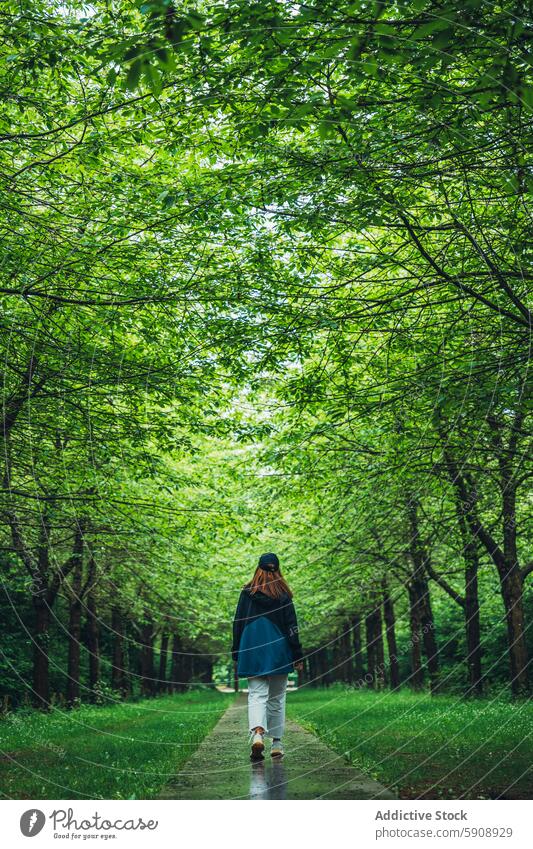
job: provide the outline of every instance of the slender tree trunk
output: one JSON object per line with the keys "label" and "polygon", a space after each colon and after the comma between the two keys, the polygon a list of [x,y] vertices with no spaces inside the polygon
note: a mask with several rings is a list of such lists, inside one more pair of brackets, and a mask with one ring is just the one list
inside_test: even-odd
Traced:
{"label": "slender tree trunk", "polygon": [[370,611],[366,616],[365,623],[367,652],[368,682],[369,686],[375,689],[381,689],[385,680],[385,669],[381,609],[379,603],[373,602],[375,606]]}
{"label": "slender tree trunk", "polygon": [[423,642],[432,693],[438,692],[439,684],[439,658],[435,627],[431,605],[429,586],[426,575],[427,570],[426,565],[429,561],[429,555],[421,538],[418,519],[418,501],[414,498],[410,498],[407,505],[410,536],[410,552],[413,565],[413,574],[411,585],[416,601],[418,612],[418,619]]}
{"label": "slender tree trunk", "polygon": [[[496,432],[495,443],[499,452],[498,459],[500,470],[500,487],[502,495],[503,533],[503,549],[497,542],[490,532],[480,520],[476,510],[477,494],[475,482],[469,474],[460,472],[454,457],[448,449],[444,453],[450,479],[455,489],[461,505],[461,509],[474,540],[479,540],[490,556],[498,572],[506,619],[511,683],[511,690],[514,695],[528,694],[529,690],[528,669],[528,654],[525,636],[523,600],[523,577],[519,565],[516,538],[516,485],[511,464],[513,454],[516,450],[516,441],[505,448],[499,435],[497,423],[493,421],[493,428]],[[516,438],[517,437],[521,419],[517,424]]]}
{"label": "slender tree trunk", "polygon": [[97,567],[94,555],[91,553],[89,560],[87,581],[86,630],[86,643],[88,654],[89,676],[88,682],[92,701],[98,700],[98,692],[100,680],[99,628],[97,613],[96,596]]}
{"label": "slender tree trunk", "polygon": [[342,664],[342,677],[345,683],[352,683],[354,678],[352,654],[351,635],[351,628],[350,624],[347,620],[343,627],[343,633],[341,638],[342,654],[343,663]]}
{"label": "slender tree trunk", "polygon": [[330,670],[331,666],[330,659],[330,653],[326,647],[321,647],[317,654],[317,658],[319,681],[319,685],[328,687],[332,683],[332,678]]}
{"label": "slender tree trunk", "polygon": [[327,652],[322,646],[311,650],[308,656],[308,664],[309,682],[311,686],[315,687],[327,685],[328,681],[327,679],[328,669]]}
{"label": "slender tree trunk", "polygon": [[171,680],[170,684],[172,692],[182,692],[185,688],[182,671],[183,667],[182,657],[183,659],[183,649],[180,637],[176,634],[173,634],[172,639],[172,646],[171,653],[172,657],[171,666]]}
{"label": "slender tree trunk", "polygon": [[460,531],[463,548],[463,556],[465,567],[465,592],[462,600],[465,619],[465,630],[467,650],[466,660],[467,664],[469,685],[467,693],[471,695],[482,695],[483,691],[482,658],[482,649],[480,635],[480,611],[478,593],[478,581],[479,563],[478,540],[471,534],[466,520],[464,507],[459,496],[458,489],[454,486],[457,519]]}
{"label": "slender tree trunk", "polygon": [[429,585],[427,579],[413,577],[411,584],[411,591],[414,604],[416,608],[416,616],[419,627],[418,632],[421,637],[429,675],[431,692],[436,693],[439,687],[439,673],[438,650],[435,634],[435,628],[429,593]]}
{"label": "slender tree trunk", "polygon": [[381,607],[376,603],[374,615],[374,637],[376,644],[376,652],[375,656],[376,662],[375,672],[376,688],[381,689],[386,682],[386,668],[384,654],[384,646],[382,626],[382,622]]}
{"label": "slender tree trunk", "polygon": [[420,603],[420,619],[424,648],[429,676],[431,692],[436,693],[439,688],[439,660],[435,626],[431,604],[429,586],[429,582],[425,579],[418,583]]}
{"label": "slender tree trunk", "polygon": [[140,630],[140,640],[141,644],[140,661],[141,685],[141,693],[145,696],[154,696],[155,686],[154,653],[153,649],[154,633],[153,621],[149,615],[145,614],[146,618]]}
{"label": "slender tree trunk", "polygon": [[528,654],[525,633],[523,602],[523,578],[519,564],[517,544],[517,527],[516,504],[517,485],[513,467],[513,458],[516,454],[519,436],[525,415],[524,409],[516,411],[511,435],[508,443],[505,447],[499,431],[499,423],[489,416],[489,424],[495,434],[495,443],[499,449],[498,461],[500,472],[500,486],[502,494],[503,534],[503,570],[499,569],[503,600],[505,607],[508,638],[510,650],[511,686],[514,695],[525,695],[529,693],[528,667]]}
{"label": "slender tree trunk", "polygon": [[169,637],[167,633],[162,633],[161,638],[159,661],[159,676],[157,684],[157,688],[158,692],[163,693],[167,691],[167,672],[166,674],[168,647]]}
{"label": "slender tree trunk", "polygon": [[395,616],[394,607],[385,578],[382,582],[383,596],[383,612],[385,624],[389,662],[389,676],[390,688],[393,690],[397,689],[400,685],[399,667],[397,645],[395,629]]}
{"label": "slender tree trunk", "polygon": [[[56,571],[52,573],[49,555],[51,523],[47,511],[41,518],[41,525],[36,555],[26,546],[18,517],[14,511],[8,511],[7,518],[11,532],[14,549],[25,565],[32,578],[32,603],[34,615],[33,632],[33,704],[40,709],[48,709],[50,704],[49,681],[49,627],[51,610],[63,583],[72,570],[76,567],[83,554],[83,520],[76,523],[74,548],[71,557]],[[10,482],[8,472],[6,481]]]}
{"label": "slender tree trunk", "polygon": [[420,624],[418,616],[418,598],[410,583],[408,589],[410,605],[410,646],[411,672],[409,680],[409,684],[413,690],[420,690],[423,686],[423,672],[421,660],[421,645]]}
{"label": "slender tree trunk", "polygon": [[48,710],[49,706],[49,634],[50,612],[46,598],[33,596],[34,618],[33,637],[33,700],[34,706],[41,709]]}
{"label": "slender tree trunk", "polygon": [[195,660],[191,650],[189,650],[184,653],[182,663],[182,673],[183,677],[184,689],[188,689],[191,681],[195,673]]}
{"label": "slender tree trunk", "polygon": [[209,684],[213,684],[213,660],[210,658],[206,659],[204,675],[204,679],[205,683]]}
{"label": "slender tree trunk", "polygon": [[212,676],[213,672],[213,662],[211,657],[202,655],[197,655],[195,658],[195,667],[194,669],[195,675],[201,683],[210,684],[213,680]]}
{"label": "slender tree trunk", "polygon": [[523,580],[517,557],[514,503],[510,505],[509,501],[514,499],[514,494],[504,497],[504,550],[500,549],[476,518],[471,525],[473,533],[484,543],[496,566],[500,580],[501,593],[505,611],[507,630],[511,686],[512,693],[517,696],[529,693],[528,666],[528,654],[525,633],[523,598]]}
{"label": "slender tree trunk", "polygon": [[483,690],[482,657],[482,651],[480,635],[480,610],[478,594],[478,575],[479,561],[476,543],[473,539],[465,543],[464,551],[465,567],[465,604],[464,608],[467,651],[467,661],[469,684],[469,693],[482,696]]}
{"label": "slender tree trunk", "polygon": [[100,661],[99,628],[97,614],[96,601],[94,591],[90,591],[87,597],[87,644],[89,664],[89,686],[93,700],[98,699],[98,692],[100,681]]}
{"label": "slender tree trunk", "polygon": [[370,611],[365,617],[366,652],[367,654],[367,683],[369,687],[376,689],[378,685],[379,670],[378,669],[376,632],[375,621],[375,611]]}
{"label": "slender tree trunk", "polygon": [[374,688],[375,686],[375,668],[376,664],[375,655],[375,648],[373,638],[373,623],[371,614],[366,614],[365,619],[366,645],[367,665],[367,683],[369,687]]}
{"label": "slender tree trunk", "polygon": [[111,626],[113,637],[111,680],[111,684],[113,689],[121,693],[122,697],[125,698],[128,692],[124,645],[123,621],[121,611],[119,607],[114,605],[111,610]]}
{"label": "slender tree trunk", "polygon": [[316,652],[317,650],[313,647],[308,651],[307,660],[307,665],[308,683],[313,687],[317,685],[317,671]]}
{"label": "slender tree trunk", "polygon": [[500,574],[503,600],[505,605],[508,639],[510,647],[511,687],[515,696],[529,693],[528,668],[528,654],[525,633],[523,602],[523,580],[519,566],[516,533],[516,485],[513,479],[513,473],[504,457],[500,465],[502,472],[503,510],[504,566],[504,570]]}
{"label": "slender tree trunk", "polygon": [[327,666],[328,681],[332,684],[338,680],[338,658],[337,637],[329,643],[327,650],[328,659]]}
{"label": "slender tree trunk", "polygon": [[356,682],[360,685],[362,684],[364,677],[364,668],[362,642],[361,629],[361,617],[357,615],[353,617],[352,624],[353,649],[354,661],[354,673]]}
{"label": "slender tree trunk", "polygon": [[66,700],[69,707],[73,706],[80,697],[80,649],[82,605],[81,598],[82,574],[82,562],[81,557],[73,570],[69,596],[68,655],[66,691]]}
{"label": "slender tree trunk", "polygon": [[338,635],[334,644],[334,661],[333,665],[334,669],[334,680],[338,682],[340,681],[344,681],[344,656],[343,649],[344,649],[342,636]]}
{"label": "slender tree trunk", "polygon": [[524,616],[522,599],[523,591],[522,580],[519,572],[514,566],[510,566],[507,572],[500,577],[501,588],[505,611],[509,649],[509,653],[511,680],[511,688],[514,695],[520,695],[527,694],[529,689],[527,668],[528,662],[528,655],[525,637]]}

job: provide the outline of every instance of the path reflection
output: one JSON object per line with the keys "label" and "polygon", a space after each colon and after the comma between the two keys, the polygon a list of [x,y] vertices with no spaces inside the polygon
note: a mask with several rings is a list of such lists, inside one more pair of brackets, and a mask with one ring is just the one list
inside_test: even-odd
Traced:
{"label": "path reflection", "polygon": [[278,760],[272,760],[272,762],[258,761],[252,762],[251,766],[250,781],[250,791],[249,798],[253,800],[277,800],[286,799],[287,787],[287,781],[286,774],[283,762]]}

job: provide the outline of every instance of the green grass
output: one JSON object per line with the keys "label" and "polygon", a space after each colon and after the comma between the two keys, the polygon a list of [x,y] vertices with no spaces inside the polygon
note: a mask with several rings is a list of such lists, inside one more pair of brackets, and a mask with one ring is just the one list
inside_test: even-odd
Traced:
{"label": "green grass", "polygon": [[215,691],[193,691],[189,693],[103,707],[84,706],[74,711],[56,710],[47,716],[37,712],[22,712],[8,715],[0,720],[0,787],[4,798],[27,799],[75,799],[92,798],[115,799],[152,798],[189,757],[229,704],[232,698]]}
{"label": "green grass", "polygon": [[516,799],[533,797],[533,702],[510,703],[500,699],[463,700],[459,698],[402,692],[396,693],[378,693],[333,687],[329,689],[303,689],[288,697],[288,715],[320,736],[337,752],[346,753],[347,760],[399,792],[400,798],[503,798]]}

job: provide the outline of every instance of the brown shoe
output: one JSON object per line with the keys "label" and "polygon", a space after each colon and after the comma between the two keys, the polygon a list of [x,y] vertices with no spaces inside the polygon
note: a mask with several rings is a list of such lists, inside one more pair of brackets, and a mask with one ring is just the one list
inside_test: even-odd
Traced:
{"label": "brown shoe", "polygon": [[256,731],[253,736],[251,751],[251,755],[250,756],[252,760],[261,760],[265,757],[263,753],[265,748],[264,741],[264,735]]}
{"label": "brown shoe", "polygon": [[284,754],[283,745],[282,747],[281,741],[275,741],[272,745],[271,751],[270,753],[272,758],[279,759],[283,758]]}

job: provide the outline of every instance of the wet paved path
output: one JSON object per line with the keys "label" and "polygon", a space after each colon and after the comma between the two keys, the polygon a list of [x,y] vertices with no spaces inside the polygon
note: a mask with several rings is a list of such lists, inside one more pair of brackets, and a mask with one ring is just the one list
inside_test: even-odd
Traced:
{"label": "wet paved path", "polygon": [[241,694],[220,719],[218,723],[172,782],[163,788],[160,799],[319,799],[391,799],[396,797],[387,788],[352,766],[313,735],[295,723],[288,721],[284,738],[285,758],[274,763],[268,754],[270,741],[266,741],[265,760],[255,763],[249,761],[246,696]]}

